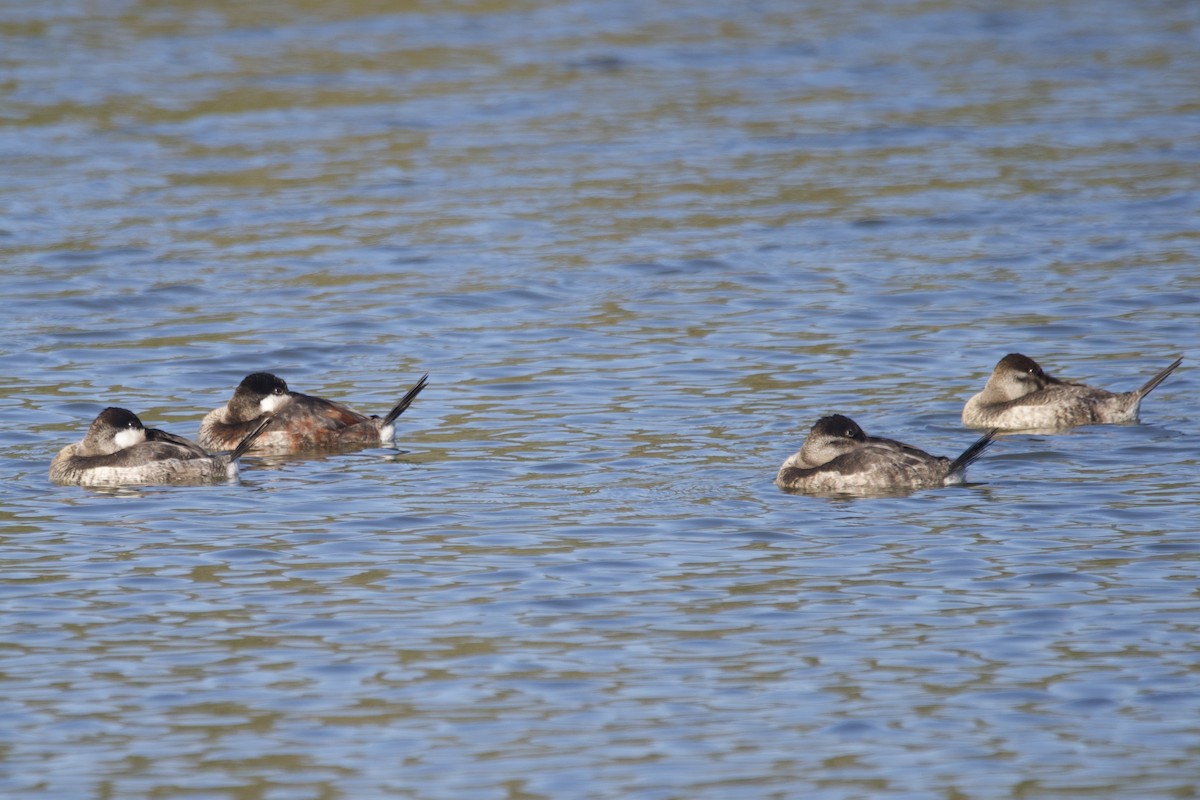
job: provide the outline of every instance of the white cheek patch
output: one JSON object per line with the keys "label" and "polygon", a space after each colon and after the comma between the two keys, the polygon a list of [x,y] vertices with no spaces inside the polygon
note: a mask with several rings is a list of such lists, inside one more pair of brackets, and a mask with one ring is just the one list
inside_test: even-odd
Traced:
{"label": "white cheek patch", "polygon": [[290,399],[288,395],[276,395],[272,394],[265,397],[260,401],[260,407],[263,413],[268,414],[275,412],[287,404]]}
{"label": "white cheek patch", "polygon": [[145,441],[146,437],[144,429],[121,429],[114,437],[114,442],[119,449],[125,449],[141,443]]}

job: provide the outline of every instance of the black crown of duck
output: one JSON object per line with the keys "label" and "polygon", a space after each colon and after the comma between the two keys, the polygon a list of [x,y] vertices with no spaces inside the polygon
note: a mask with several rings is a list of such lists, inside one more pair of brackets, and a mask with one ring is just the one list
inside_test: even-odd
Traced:
{"label": "black crown of duck", "polygon": [[424,375],[384,417],[363,415],[340,403],[290,390],[285,381],[271,373],[257,372],[246,376],[236,388],[232,397],[224,406],[207,413],[201,424],[199,440],[205,447],[226,448],[269,415],[274,418],[268,430],[254,443],[254,452],[289,453],[317,450],[343,450],[392,444],[395,433],[395,421],[411,404],[427,383],[428,375]]}
{"label": "black crown of duck", "polygon": [[228,480],[237,475],[237,461],[263,432],[270,422],[268,418],[251,427],[229,453],[214,453],[187,439],[158,429],[146,428],[135,414],[124,408],[108,407],[98,415],[81,441],[64,447],[53,460],[49,472],[50,480],[60,484],[95,486],[118,486],[181,483],[204,483]]}
{"label": "black crown of duck", "polygon": [[776,484],[785,490],[818,493],[864,494],[913,490],[961,483],[965,478],[965,470],[991,445],[995,432],[989,432],[977,440],[955,459],[931,455],[923,450],[891,439],[868,436],[858,424],[846,416],[836,414],[821,418],[813,425],[800,450],[784,462],[776,477]]}
{"label": "black crown of duck", "polygon": [[1008,430],[1052,430],[1097,423],[1124,423],[1137,421],[1142,399],[1167,378],[1182,362],[1182,356],[1159,372],[1137,390],[1117,393],[1056,378],[1048,374],[1032,359],[1017,352],[1005,356],[997,363],[983,390],[969,399],[963,409],[962,420],[965,425],[978,428],[998,428]]}

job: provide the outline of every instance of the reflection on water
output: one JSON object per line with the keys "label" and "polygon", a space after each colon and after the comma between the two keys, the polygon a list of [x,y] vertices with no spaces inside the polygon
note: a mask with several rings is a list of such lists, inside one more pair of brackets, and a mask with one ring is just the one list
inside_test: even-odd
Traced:
{"label": "reflection on water", "polygon": [[[1195,794],[1200,701],[1194,682],[1198,511],[1189,405],[1197,300],[1197,18],[1187,4],[1056,3],[640,4],[294,2],[16,5],[0,11],[0,140],[1,374],[0,592],[5,613],[0,632],[0,793],[27,798],[188,795],[225,798],[683,796],[1167,797]],[[49,485],[47,463],[104,405],[117,404],[184,436],[252,370],[274,370],[303,391],[383,410],[426,369],[432,383],[398,423],[397,446],[309,459],[246,458],[238,485],[97,491]],[[1185,365],[1145,401],[1141,424],[1005,437],[970,470],[971,485],[863,501],[786,495],[771,480],[816,418],[834,411],[933,452],[955,452],[968,439],[958,415],[1001,355],[1015,350],[1091,384],[1121,388],[1182,351]]]}

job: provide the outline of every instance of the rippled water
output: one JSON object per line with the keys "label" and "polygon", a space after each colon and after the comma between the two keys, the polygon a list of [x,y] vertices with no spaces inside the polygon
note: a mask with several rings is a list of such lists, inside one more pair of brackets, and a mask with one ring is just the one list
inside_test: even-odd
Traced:
{"label": "rippled water", "polygon": [[[1200,319],[1200,13],[1186,2],[587,3],[100,2],[0,5],[0,409],[0,609],[0,795],[25,798],[836,798],[1190,797],[1200,793],[1200,491],[1196,490],[1195,339]],[[188,436],[248,371],[275,370],[293,386],[381,414],[425,370],[432,382],[399,424],[398,448],[300,459],[247,459],[235,485],[99,491],[49,485],[47,463],[106,404],[128,405],[151,423]],[[1135,387],[1181,352],[1186,363],[1144,403],[1142,424],[1003,438],[971,471],[969,486],[854,502],[783,494],[771,479],[818,415],[846,412],[870,431],[952,456],[974,439],[957,414],[1000,356],[1019,349],[1056,374],[1120,390]]]}

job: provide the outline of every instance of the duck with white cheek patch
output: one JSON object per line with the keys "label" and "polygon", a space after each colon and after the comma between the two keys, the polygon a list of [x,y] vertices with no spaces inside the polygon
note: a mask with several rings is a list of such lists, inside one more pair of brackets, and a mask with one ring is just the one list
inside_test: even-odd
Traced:
{"label": "duck with white cheek patch", "polygon": [[208,412],[201,423],[199,441],[207,447],[226,447],[231,442],[237,441],[267,415],[275,420],[268,431],[254,443],[254,452],[281,454],[311,451],[356,449],[392,444],[395,434],[395,421],[411,404],[427,384],[428,375],[423,376],[384,417],[363,415],[340,403],[290,390],[285,381],[271,373],[259,372],[245,376],[226,405]]}
{"label": "duck with white cheek patch", "polygon": [[64,447],[53,460],[49,472],[50,480],[60,484],[94,486],[155,485],[178,483],[205,483],[225,481],[237,476],[239,459],[271,423],[271,417],[266,417],[248,431],[229,453],[211,452],[185,438],[155,428],[146,428],[135,414],[124,408],[110,407],[103,410],[92,423],[82,441]]}

